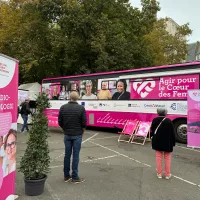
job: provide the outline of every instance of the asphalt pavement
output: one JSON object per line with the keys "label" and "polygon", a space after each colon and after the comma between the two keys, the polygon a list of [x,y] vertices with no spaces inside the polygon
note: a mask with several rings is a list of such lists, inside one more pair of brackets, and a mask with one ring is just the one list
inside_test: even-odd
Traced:
{"label": "asphalt pavement", "polygon": [[[172,171],[173,177],[169,180],[156,178],[155,153],[151,148],[151,145],[148,141],[144,146],[135,144],[121,143],[117,142],[118,136],[116,133],[97,131],[99,130],[87,130],[83,138],[83,142],[80,156],[79,175],[85,178],[86,182],[79,184],[65,183],[63,180],[63,163],[64,153],[63,135],[61,129],[50,129],[49,137],[49,141],[51,161],[51,172],[48,177],[45,187],[45,191],[42,195],[35,197],[29,197],[24,194],[24,186],[23,175],[18,171],[16,181],[16,194],[19,195],[19,200],[32,200],[36,199],[51,200],[63,200],[67,199],[74,200],[162,200],[200,200],[200,149],[191,149],[182,144],[177,144],[172,155]],[[18,133],[17,161],[17,167],[19,167],[19,162],[25,150],[28,137],[28,133]]]}

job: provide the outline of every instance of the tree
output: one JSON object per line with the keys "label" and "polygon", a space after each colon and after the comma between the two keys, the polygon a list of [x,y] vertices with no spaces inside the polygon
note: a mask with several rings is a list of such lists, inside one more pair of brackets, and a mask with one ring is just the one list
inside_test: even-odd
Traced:
{"label": "tree", "polygon": [[25,153],[21,160],[20,165],[20,172],[22,172],[23,173],[26,180],[31,180],[40,179],[44,177],[49,171],[50,158],[49,153],[49,149],[47,140],[48,136],[48,122],[47,118],[44,113],[45,109],[50,107],[50,105],[47,96],[43,93],[38,96],[36,100],[37,107],[37,112],[33,116],[32,122],[32,126],[30,130],[30,135],[29,139],[27,143],[27,147],[25,151]]}
{"label": "tree", "polygon": [[152,0],[142,0],[143,9],[141,11],[136,8],[131,7],[128,0],[86,0],[32,0],[28,1],[22,0],[13,0],[6,4],[8,8],[13,10],[18,13],[19,27],[20,33],[15,37],[10,37],[10,40],[0,40],[1,45],[0,50],[11,56],[20,60],[20,81],[23,82],[41,81],[45,77],[59,76],[94,72],[144,67],[154,64],[154,59],[151,48],[147,45],[149,41],[144,38],[150,31],[156,19],[156,14],[159,9],[158,1]]}
{"label": "tree", "polygon": [[189,24],[185,24],[181,26],[178,26],[175,34],[174,35],[169,33],[166,29],[168,18],[164,18],[166,19],[161,19],[155,22],[154,25],[153,29],[150,34],[146,35],[145,37],[148,41],[150,46],[149,47],[154,51],[152,51],[154,59],[154,65],[161,65],[179,63],[183,62],[185,60],[187,53],[187,36],[189,36],[192,32],[190,28],[189,29]]}

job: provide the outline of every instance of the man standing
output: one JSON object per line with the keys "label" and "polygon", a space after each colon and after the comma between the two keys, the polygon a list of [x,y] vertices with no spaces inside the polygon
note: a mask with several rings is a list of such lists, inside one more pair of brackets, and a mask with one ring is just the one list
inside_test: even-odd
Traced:
{"label": "man standing", "polygon": [[[58,120],[59,125],[64,131],[65,136],[64,137],[65,150],[64,165],[64,181],[67,182],[71,180],[71,178],[73,183],[80,183],[85,181],[85,179],[79,178],[78,173],[79,155],[81,147],[82,140],[82,136],[85,130],[86,126],[86,115],[85,108],[77,103],[79,96],[77,92],[71,92],[70,96],[70,100],[69,103],[65,104],[66,105],[61,106],[59,113]],[[70,174],[70,165],[71,155],[73,151],[72,172],[72,177]]]}
{"label": "man standing", "polygon": [[26,102],[24,102],[20,105],[21,107],[20,113],[22,118],[24,122],[22,127],[21,132],[23,132],[26,127],[27,132],[29,131],[28,124],[27,125],[28,119],[28,115],[31,114],[29,103],[30,102],[29,98],[26,98],[25,101]]}

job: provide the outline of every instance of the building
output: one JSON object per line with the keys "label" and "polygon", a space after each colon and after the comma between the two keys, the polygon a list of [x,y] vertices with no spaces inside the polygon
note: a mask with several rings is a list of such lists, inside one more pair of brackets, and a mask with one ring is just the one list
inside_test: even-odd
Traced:
{"label": "building", "polygon": [[166,29],[170,34],[175,35],[176,31],[177,33],[177,29],[179,26],[173,19],[169,18],[166,18],[168,19],[166,23]]}
{"label": "building", "polygon": [[199,61],[200,61],[200,43],[198,40],[197,42],[188,44],[187,49],[188,53],[186,58],[186,62]]}

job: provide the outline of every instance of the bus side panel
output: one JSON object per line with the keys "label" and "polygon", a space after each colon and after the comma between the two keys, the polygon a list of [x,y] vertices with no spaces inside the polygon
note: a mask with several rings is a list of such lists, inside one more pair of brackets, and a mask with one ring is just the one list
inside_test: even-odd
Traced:
{"label": "bus side panel", "polygon": [[[158,115],[154,113],[142,113],[124,112],[96,111],[86,111],[87,117],[87,126],[102,127],[112,128],[116,127],[119,128],[123,128],[126,122],[131,119],[136,119],[142,121],[151,121]],[[45,111],[46,116],[47,114],[48,121],[48,125],[51,127],[59,127],[58,122],[58,114],[59,110],[57,109],[49,109]],[[167,117],[173,120],[177,118],[184,118],[187,116],[181,115],[170,115],[170,113]]]}

